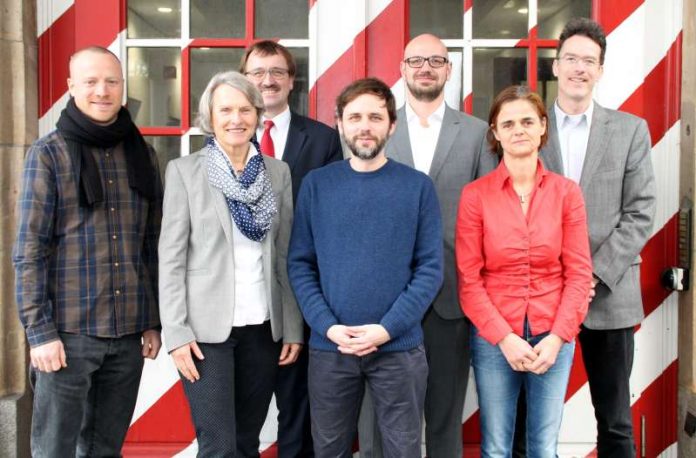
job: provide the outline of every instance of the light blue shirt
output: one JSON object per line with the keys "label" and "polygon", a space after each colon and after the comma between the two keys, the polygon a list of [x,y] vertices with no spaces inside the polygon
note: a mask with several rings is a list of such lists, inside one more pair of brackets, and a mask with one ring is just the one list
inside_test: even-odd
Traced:
{"label": "light blue shirt", "polygon": [[577,183],[580,182],[583,167],[586,154],[594,105],[593,100],[584,113],[572,115],[566,114],[559,106],[557,102],[554,105],[555,115],[563,165],[563,169],[564,175]]}

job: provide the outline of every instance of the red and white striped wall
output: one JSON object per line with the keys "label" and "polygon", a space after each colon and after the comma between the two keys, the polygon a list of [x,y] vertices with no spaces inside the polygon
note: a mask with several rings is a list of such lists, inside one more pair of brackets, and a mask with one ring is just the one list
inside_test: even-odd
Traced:
{"label": "red and white striped wall", "polygon": [[[660,287],[659,276],[664,267],[677,264],[677,217],[678,207],[682,13],[682,0],[592,0],[593,17],[603,25],[608,35],[608,48],[603,77],[596,90],[598,103],[646,118],[652,138],[652,155],[658,186],[658,206],[654,234],[643,251],[642,286],[646,319],[636,330],[636,358],[631,383],[637,450],[645,456],[677,456],[677,296]],[[310,115],[332,124],[335,97],[341,89],[355,78],[375,75],[390,84],[400,102],[405,98],[398,68],[408,36],[409,2],[405,0],[309,0],[309,53]],[[38,11],[40,134],[51,131],[67,99],[68,56],[77,49],[92,44],[104,46],[125,58],[126,0],[37,0]],[[195,436],[182,388],[170,358],[163,352],[157,360],[146,363],[136,410],[129,433],[126,454],[132,456],[172,455],[193,456],[196,449]],[[586,378],[578,350],[568,389],[559,455],[588,457],[594,453],[596,428]],[[474,0],[463,0],[464,39],[445,43],[461,49],[462,74],[456,80],[458,87],[446,89],[449,97],[470,112],[472,104],[472,45],[485,46],[485,40],[475,40],[471,35]],[[474,450],[479,438],[477,404],[473,380],[469,385],[462,427],[468,450]],[[529,61],[536,61],[537,48],[555,47],[555,41],[537,39],[536,15],[530,15],[528,37],[509,45],[528,48]],[[261,435],[266,447],[263,457],[276,457],[273,441],[276,429],[273,411]],[[182,106],[182,128],[169,132],[186,138],[190,132],[187,108]],[[191,41],[181,39],[182,60],[186,60]],[[536,83],[536,64],[529,67],[528,82]],[[182,75],[182,91],[188,91],[188,76]],[[136,444],[150,444],[147,452],[140,453]],[[530,0],[528,9],[536,11],[537,0]],[[249,44],[254,38],[248,35],[239,45]],[[247,9],[253,8],[253,0],[247,0]]]}

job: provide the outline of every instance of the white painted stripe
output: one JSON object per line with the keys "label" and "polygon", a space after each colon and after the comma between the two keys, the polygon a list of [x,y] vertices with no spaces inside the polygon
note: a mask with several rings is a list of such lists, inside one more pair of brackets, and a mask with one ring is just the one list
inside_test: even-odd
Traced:
{"label": "white painted stripe", "polygon": [[74,4],[74,0],[37,0],[37,37],[42,35],[52,24]]}
{"label": "white painted stripe", "polygon": [[69,93],[66,91],[63,95],[39,120],[39,136],[42,137],[53,131],[62,110],[67,104],[69,97]]}
{"label": "white painted stripe", "polygon": [[658,455],[658,458],[676,458],[678,455],[678,444],[679,443],[675,442],[669,446],[662,452]]}
{"label": "white painted stripe", "polygon": [[656,213],[653,228],[653,235],[659,231],[679,209],[680,153],[680,128],[681,122],[677,121],[665,134],[659,142],[652,148],[651,157],[656,180],[657,198]]}
{"label": "white painted stripe", "polygon": [[310,65],[309,87],[313,87],[318,77],[327,71],[346,50],[350,49],[356,36],[390,4],[391,0],[369,0],[347,2],[342,0],[318,0],[310,10],[309,15],[309,32],[310,40],[314,48],[313,54],[316,61],[316,65]]}
{"label": "white painted stripe", "polygon": [[198,450],[197,444],[197,440],[194,439],[194,440],[190,445],[180,452],[178,454],[174,455],[174,458],[195,458]]}
{"label": "white painted stripe", "polygon": [[163,346],[155,360],[146,360],[141,378],[135,410],[130,424],[133,424],[138,419],[162,397],[174,384],[180,380],[175,366],[172,359]]}

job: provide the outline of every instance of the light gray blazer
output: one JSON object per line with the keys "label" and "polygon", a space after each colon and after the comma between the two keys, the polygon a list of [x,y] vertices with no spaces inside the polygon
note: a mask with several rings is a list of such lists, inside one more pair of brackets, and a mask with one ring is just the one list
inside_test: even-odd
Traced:
{"label": "light gray blazer", "polygon": [[[457,286],[457,276],[454,249],[454,233],[460,195],[463,186],[493,170],[497,164],[497,157],[489,152],[485,137],[487,129],[487,124],[479,119],[446,106],[439,136],[429,174],[435,185],[442,213],[445,269],[443,286],[433,304],[435,310],[443,319],[455,319],[464,317],[459,304]],[[387,156],[411,167],[415,167],[410,143],[405,108],[403,107],[398,111],[396,129],[385,148]]]}
{"label": "light gray blazer", "polygon": [[[596,286],[596,296],[591,302],[584,324],[589,329],[618,329],[634,326],[644,318],[640,284],[640,252],[651,234],[656,203],[656,186],[650,155],[651,143],[646,121],[633,115],[605,108],[595,103],[587,149],[580,182],[585,199],[594,273],[602,282]],[[554,110],[552,106],[549,110],[549,141],[540,154],[547,168],[559,174],[564,174]]]}
{"label": "light gray blazer", "polygon": [[[235,306],[234,301],[235,291],[232,220],[226,201],[221,191],[209,185],[207,169],[207,154],[205,150],[169,162],[166,171],[162,226],[159,244],[159,291],[160,315],[166,346],[169,351],[189,342],[219,343],[225,341],[231,333]],[[264,276],[273,337],[277,341],[282,338],[284,343],[301,343],[303,339],[303,321],[288,282],[286,266],[287,249],[292,223],[292,190],[289,168],[284,162],[264,156],[264,161],[276,199],[278,209],[269,232],[262,243]]]}

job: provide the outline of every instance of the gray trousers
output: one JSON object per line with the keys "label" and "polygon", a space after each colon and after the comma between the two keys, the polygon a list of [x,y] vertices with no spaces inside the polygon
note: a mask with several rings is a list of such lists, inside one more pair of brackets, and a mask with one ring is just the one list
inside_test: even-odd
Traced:
{"label": "gray trousers", "polygon": [[[461,457],[463,452],[462,437],[462,419],[465,395],[468,381],[470,356],[468,339],[469,327],[466,319],[446,320],[440,317],[432,307],[425,316],[423,321],[424,341],[429,369],[424,413],[425,417],[425,431],[426,455],[430,458],[446,458]],[[375,423],[375,416],[370,398],[366,396],[363,404],[359,422],[359,435],[361,458],[380,458],[384,455],[381,449],[380,432]]]}
{"label": "gray trousers", "polygon": [[309,372],[309,388],[312,428],[315,456],[319,458],[343,458],[352,456],[352,445],[360,406],[366,384],[373,400],[377,426],[381,433],[384,456],[390,458],[421,458],[421,422],[428,368],[423,345],[408,351],[375,353],[362,357],[357,357],[334,352],[310,349]]}
{"label": "gray trousers", "polygon": [[100,338],[81,335],[60,333],[67,359],[67,367],[55,372],[47,373],[36,371],[31,438],[31,453],[33,457],[51,457],[120,456],[122,447],[135,406],[143,364],[141,352],[141,338],[140,334],[118,338]]}

